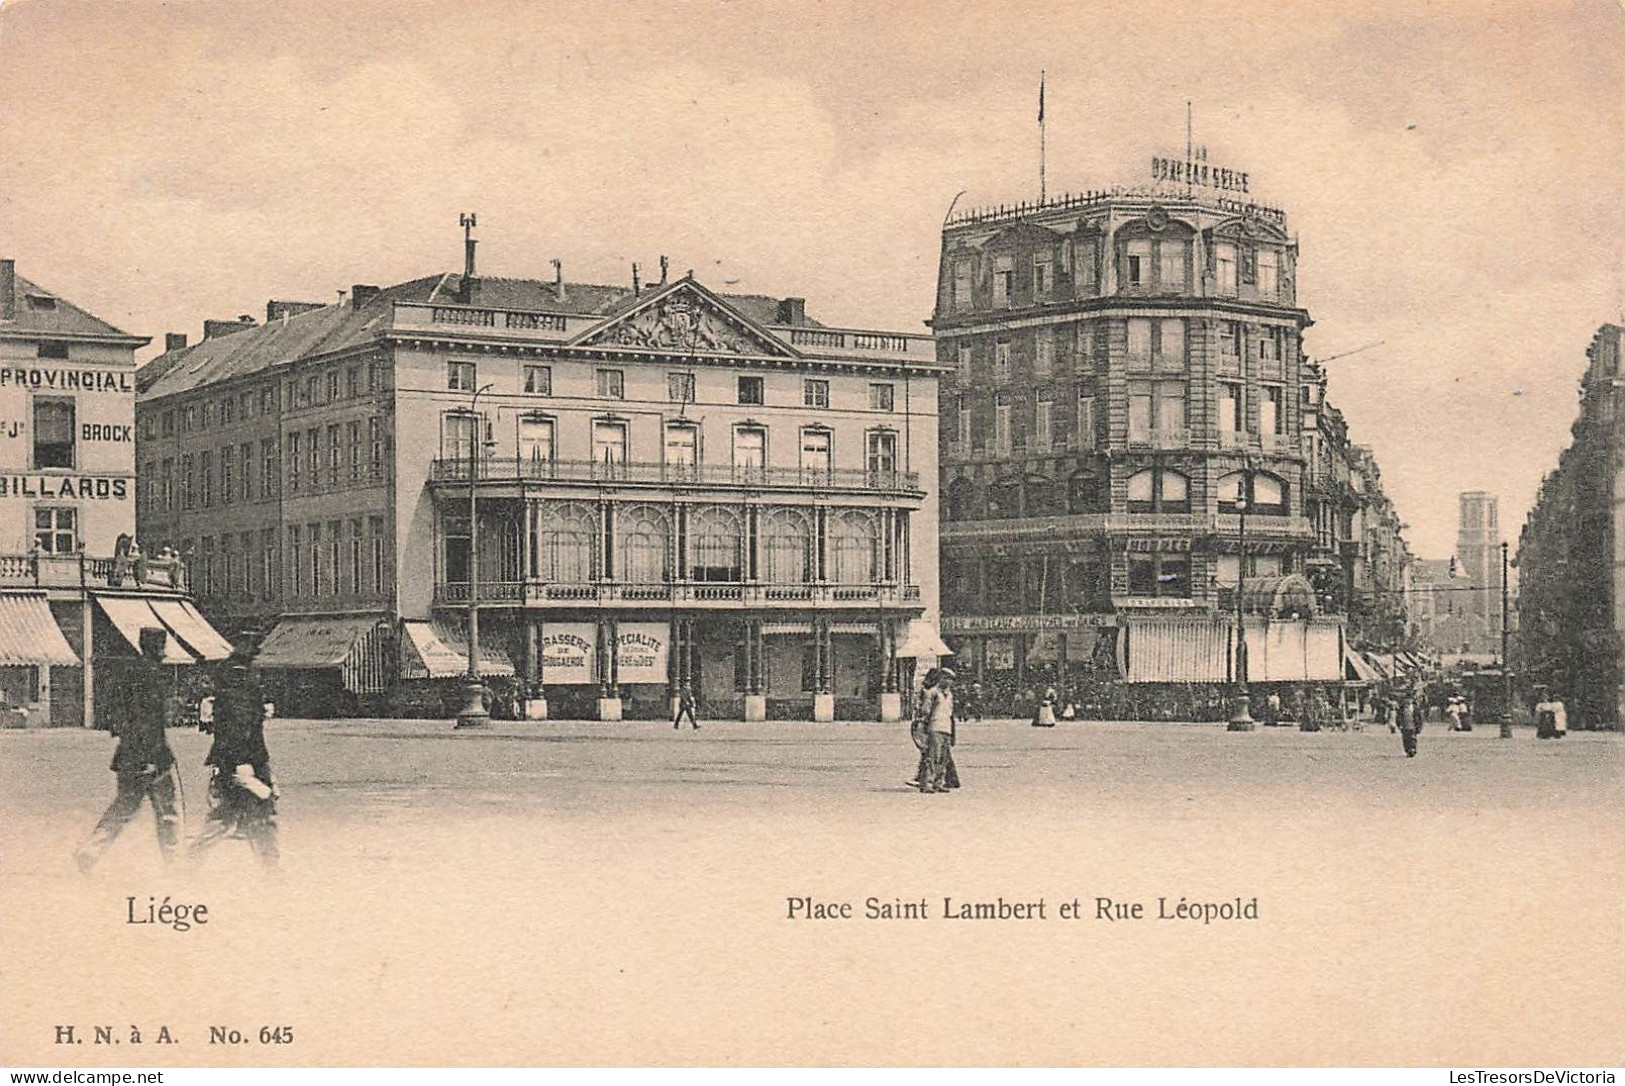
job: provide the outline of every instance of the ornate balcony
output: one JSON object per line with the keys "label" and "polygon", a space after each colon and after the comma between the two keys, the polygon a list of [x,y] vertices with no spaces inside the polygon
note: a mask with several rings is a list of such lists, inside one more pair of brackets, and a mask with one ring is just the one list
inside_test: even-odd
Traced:
{"label": "ornate balcony", "polygon": [[186,565],[181,559],[141,558],[134,562],[109,557],[97,558],[78,553],[70,554],[33,553],[0,555],[0,587],[59,588],[142,588],[187,591]]}
{"label": "ornate balcony", "polygon": [[[747,606],[782,604],[826,605],[836,607],[869,608],[885,606],[918,609],[922,594],[918,585],[874,584],[800,584],[692,582],[666,583],[605,582],[481,581],[479,588],[480,605],[591,606],[622,604],[634,607],[653,603],[675,607],[729,609]],[[437,582],[434,603],[443,606],[466,606],[471,592],[468,582]]]}
{"label": "ornate balcony", "polygon": [[[1195,536],[1234,535],[1239,531],[1239,517],[1234,514],[1199,513],[1100,513],[943,523],[939,529],[942,542],[1056,538],[1092,534],[1128,535],[1137,533],[1184,534]],[[1255,514],[1248,516],[1247,529],[1249,538],[1313,538],[1313,526],[1306,517]]]}
{"label": "ornate balcony", "polygon": [[[923,496],[918,473],[887,470],[839,469],[820,470],[782,467],[753,467],[718,464],[689,465],[654,462],[620,462],[518,458],[483,458],[473,463],[478,484],[546,483],[655,486],[671,488],[727,488],[841,491]],[[444,457],[434,460],[430,482],[440,485],[468,485],[471,465],[467,457]]]}

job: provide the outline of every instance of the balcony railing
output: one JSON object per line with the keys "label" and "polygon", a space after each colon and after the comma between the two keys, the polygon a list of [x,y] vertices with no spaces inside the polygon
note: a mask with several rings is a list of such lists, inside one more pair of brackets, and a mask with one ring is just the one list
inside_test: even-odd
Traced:
{"label": "balcony railing", "polygon": [[142,558],[133,562],[128,559],[98,558],[80,554],[0,554],[0,586],[11,587],[23,586],[40,588],[107,587],[148,587],[187,591],[187,565],[180,559]]}
{"label": "balcony railing", "polygon": [[[940,527],[940,538],[944,541],[1048,536],[1095,533],[1116,534],[1154,533],[1176,533],[1194,535],[1232,535],[1239,531],[1239,518],[1236,514],[1190,513],[1094,513],[965,522],[945,522]],[[1307,517],[1279,516],[1254,513],[1247,518],[1247,534],[1261,538],[1311,537],[1314,529]]]}
{"label": "balcony railing", "polygon": [[[784,489],[855,490],[889,493],[921,493],[919,473],[885,470],[796,468],[566,460],[547,460],[531,458],[482,458],[472,464],[478,481],[500,483],[531,482],[640,484],[668,486],[723,486]],[[471,463],[467,457],[436,458],[430,478],[436,483],[468,483]]]}
{"label": "balcony railing", "polygon": [[[480,581],[479,601],[482,605],[581,603],[599,604],[616,602],[639,603],[748,605],[785,602],[884,605],[910,605],[920,603],[921,589],[916,585],[872,584],[804,584],[679,582],[675,583],[593,582]],[[467,581],[436,583],[435,602],[442,605],[467,605],[471,590]]]}

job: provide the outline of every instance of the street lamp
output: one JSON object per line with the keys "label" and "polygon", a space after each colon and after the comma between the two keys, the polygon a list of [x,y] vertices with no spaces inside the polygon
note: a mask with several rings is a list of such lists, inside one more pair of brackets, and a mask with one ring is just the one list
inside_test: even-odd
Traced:
{"label": "street lamp", "polygon": [[457,715],[455,727],[460,729],[489,727],[490,719],[484,705],[486,691],[480,674],[479,627],[479,534],[477,514],[477,480],[480,450],[484,440],[478,406],[480,396],[494,386],[489,383],[478,388],[473,395],[470,408],[472,431],[469,444],[468,496],[469,508],[469,591],[467,609],[468,639],[467,706]]}
{"label": "street lamp", "polygon": [[1250,702],[1247,681],[1247,652],[1244,621],[1246,517],[1250,476],[1244,472],[1239,483],[1236,505],[1239,515],[1238,550],[1238,577],[1235,599],[1235,621],[1236,641],[1234,666],[1237,685],[1232,714],[1227,726],[1229,732],[1248,732],[1256,729],[1256,723],[1250,714]]}

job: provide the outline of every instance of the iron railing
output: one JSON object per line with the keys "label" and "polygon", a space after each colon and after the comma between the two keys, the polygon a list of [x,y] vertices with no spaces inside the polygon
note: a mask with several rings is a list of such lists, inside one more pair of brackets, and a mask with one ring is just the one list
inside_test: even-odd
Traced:
{"label": "iron railing", "polygon": [[[856,490],[889,493],[921,493],[919,473],[890,470],[845,469],[815,469],[707,464],[693,465],[652,462],[603,461],[484,457],[472,462],[476,481],[505,483],[530,482],[646,484],[668,486],[728,486],[781,489]],[[438,483],[469,483],[471,463],[468,457],[439,457],[433,463],[431,480]]]}
{"label": "iron railing", "polygon": [[[726,603],[752,604],[794,602],[814,603],[917,604],[922,599],[919,585],[869,584],[865,585],[692,582],[660,583],[615,582],[549,582],[538,580],[481,580],[479,587],[480,604],[609,603],[613,602],[686,604],[699,603]],[[435,602],[446,605],[467,605],[471,589],[467,581],[441,581],[435,587]]]}

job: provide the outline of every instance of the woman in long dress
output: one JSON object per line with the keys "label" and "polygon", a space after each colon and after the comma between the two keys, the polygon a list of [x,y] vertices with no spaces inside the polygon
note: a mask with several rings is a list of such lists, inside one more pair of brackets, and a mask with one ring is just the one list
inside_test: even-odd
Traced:
{"label": "woman in long dress", "polygon": [[[930,715],[941,696],[937,688],[942,672],[936,668],[932,668],[925,674],[911,727],[911,736],[920,753],[915,777],[909,784],[924,791],[931,776]],[[943,750],[944,761],[941,785],[943,789],[956,789],[961,786],[952,754],[951,742]]]}

